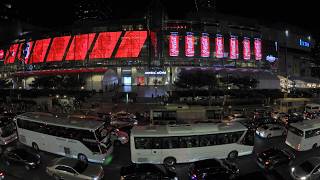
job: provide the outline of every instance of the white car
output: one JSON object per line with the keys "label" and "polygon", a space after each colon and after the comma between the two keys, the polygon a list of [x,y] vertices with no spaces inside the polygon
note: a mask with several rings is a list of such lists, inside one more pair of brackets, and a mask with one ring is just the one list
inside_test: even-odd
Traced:
{"label": "white car", "polygon": [[320,157],[312,157],[310,158],[309,158],[297,165],[293,167],[291,167],[290,173],[292,178],[295,180],[318,180],[320,177]]}
{"label": "white car", "polygon": [[261,126],[256,129],[256,134],[261,137],[264,138],[269,138],[278,136],[282,136],[286,134],[286,130],[285,127],[282,126],[277,124],[265,124]]}
{"label": "white car", "polygon": [[80,161],[76,159],[67,158],[63,157],[63,158],[56,159],[53,163],[46,168],[46,171],[49,175],[54,177],[54,179],[79,180],[100,180],[104,177],[104,172],[102,166],[97,164],[87,163]]}

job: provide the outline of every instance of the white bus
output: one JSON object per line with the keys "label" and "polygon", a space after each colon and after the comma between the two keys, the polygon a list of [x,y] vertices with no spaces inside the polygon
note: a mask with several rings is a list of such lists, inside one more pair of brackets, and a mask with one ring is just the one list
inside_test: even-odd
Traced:
{"label": "white bus", "polygon": [[0,117],[0,145],[6,145],[17,139],[16,127],[14,121],[11,121],[13,120],[7,117],[1,116]]}
{"label": "white bus", "polygon": [[315,119],[313,120],[308,120],[296,123],[293,123],[288,127],[288,131],[286,139],[286,144],[298,151],[303,151],[311,149],[320,146],[320,119]]}
{"label": "white bus", "polygon": [[241,156],[251,154],[253,150],[254,136],[254,132],[249,131],[245,126],[237,122],[227,124],[223,123],[216,124],[212,123],[187,124],[175,125],[164,125],[142,126],[132,127],[130,138],[131,160],[135,163],[148,163],[172,165],[176,163],[181,163],[194,162],[200,160],[215,158],[223,159],[224,158],[236,158],[237,156]]}
{"label": "white bus", "polygon": [[104,122],[88,120],[74,120],[67,118],[60,118],[49,114],[30,112],[19,115],[15,118],[17,125],[17,129],[19,141],[24,144],[32,147],[36,150],[41,150],[60,155],[79,159],[84,161],[88,161],[100,163],[103,163],[112,152],[113,150],[113,146],[110,140],[110,135],[105,128],[105,124]]}
{"label": "white bus", "polygon": [[305,111],[308,113],[316,113],[320,112],[320,105],[319,104],[311,103],[312,104],[307,104],[305,107]]}

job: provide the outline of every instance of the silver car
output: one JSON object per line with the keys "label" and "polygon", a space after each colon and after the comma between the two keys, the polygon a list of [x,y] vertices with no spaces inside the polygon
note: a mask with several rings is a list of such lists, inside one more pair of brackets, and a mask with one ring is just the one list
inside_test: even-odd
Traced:
{"label": "silver car", "polygon": [[297,165],[293,167],[291,167],[291,175],[293,179],[298,180],[318,180],[320,177],[320,157],[311,157]]}
{"label": "silver car", "polygon": [[52,176],[57,180],[63,179],[74,180],[99,180],[103,178],[104,174],[104,173],[103,169],[101,165],[88,163],[83,162],[76,159],[67,158],[63,157],[65,158],[60,158],[55,160],[52,165],[49,165],[46,170],[48,174]]}
{"label": "silver car", "polygon": [[285,127],[282,126],[277,124],[265,124],[257,128],[256,133],[259,136],[263,138],[269,138],[279,136],[285,135],[286,134],[286,130]]}

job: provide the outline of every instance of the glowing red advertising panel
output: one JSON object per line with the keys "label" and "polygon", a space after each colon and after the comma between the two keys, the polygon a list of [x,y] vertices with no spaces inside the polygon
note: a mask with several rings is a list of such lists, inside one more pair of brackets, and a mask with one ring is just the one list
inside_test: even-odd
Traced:
{"label": "glowing red advertising panel", "polygon": [[100,32],[96,41],[93,49],[89,56],[91,60],[92,59],[97,59],[106,58],[110,58],[113,52],[117,42],[121,34],[121,32]]}
{"label": "glowing red advertising panel", "polygon": [[250,39],[245,37],[243,41],[243,59],[246,60],[250,60],[251,58],[250,43]]}
{"label": "glowing red advertising panel", "polygon": [[30,56],[31,50],[33,46],[34,42],[32,41],[28,42],[27,42],[20,44],[18,52],[18,56],[17,58],[21,61],[25,60],[24,61],[24,63],[27,64]]}
{"label": "glowing red advertising panel", "polygon": [[230,41],[230,59],[238,59],[239,57],[238,41],[238,38],[235,36],[231,36]]}
{"label": "glowing red advertising panel", "polygon": [[4,62],[4,64],[10,64],[14,63],[15,58],[18,50],[19,44],[12,44],[8,50],[7,51],[6,56]]}
{"label": "glowing red advertising panel", "polygon": [[171,32],[169,39],[169,56],[170,56],[174,57],[179,56],[179,39],[178,32]]}
{"label": "glowing red advertising panel", "polygon": [[71,36],[64,36],[62,37],[55,37],[52,42],[46,61],[47,62],[62,61],[62,59],[64,55],[65,51],[70,40]]}
{"label": "glowing red advertising panel", "polygon": [[218,34],[215,40],[215,46],[216,46],[215,48],[216,58],[223,58],[224,56],[224,40],[223,36]]}
{"label": "glowing red advertising panel", "polygon": [[205,33],[202,33],[202,35],[200,39],[200,44],[201,42],[200,46],[201,52],[201,57],[209,57],[210,55],[210,51],[209,38],[209,34]]}
{"label": "glowing red advertising panel", "polygon": [[4,57],[4,50],[0,49],[0,59],[1,61]]}
{"label": "glowing red advertising panel", "polygon": [[192,32],[187,32],[187,34],[185,38],[185,55],[188,57],[193,57],[195,52],[194,49],[194,37]]}
{"label": "glowing red advertising panel", "polygon": [[154,56],[157,57],[158,55],[158,45],[157,41],[158,43],[157,36],[156,32],[151,32],[150,34],[151,42],[154,48]]}
{"label": "glowing red advertising panel", "polygon": [[29,63],[33,64],[36,63],[41,63],[43,62],[49,45],[51,38],[46,39],[38,40],[35,43],[32,54],[31,54]]}
{"label": "glowing red advertising panel", "polygon": [[254,48],[255,60],[261,60],[262,58],[262,50],[261,39],[257,38],[255,38],[254,43]]}
{"label": "glowing red advertising panel", "polygon": [[71,61],[75,60],[78,61],[82,61],[84,60],[88,50],[90,47],[95,36],[95,33],[91,33],[89,34],[75,35],[68,50],[66,58],[67,61]]}
{"label": "glowing red advertising panel", "polygon": [[123,58],[134,57],[138,57],[146,40],[147,36],[147,31],[127,31],[122,39],[121,44],[120,42],[119,48],[115,56],[117,58]]}

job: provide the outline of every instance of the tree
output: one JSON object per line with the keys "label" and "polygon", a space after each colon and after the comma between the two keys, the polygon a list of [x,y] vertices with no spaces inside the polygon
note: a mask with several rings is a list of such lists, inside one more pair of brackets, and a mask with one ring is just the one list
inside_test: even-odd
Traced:
{"label": "tree", "polygon": [[182,88],[188,89],[192,89],[191,90],[193,94],[193,98],[195,98],[195,94],[197,89],[207,86],[208,86],[208,89],[211,97],[211,95],[212,89],[216,86],[217,82],[217,80],[215,74],[210,71],[206,70],[197,69],[193,69],[191,70],[183,70],[179,73],[178,78],[179,79],[175,82],[175,86]]}

